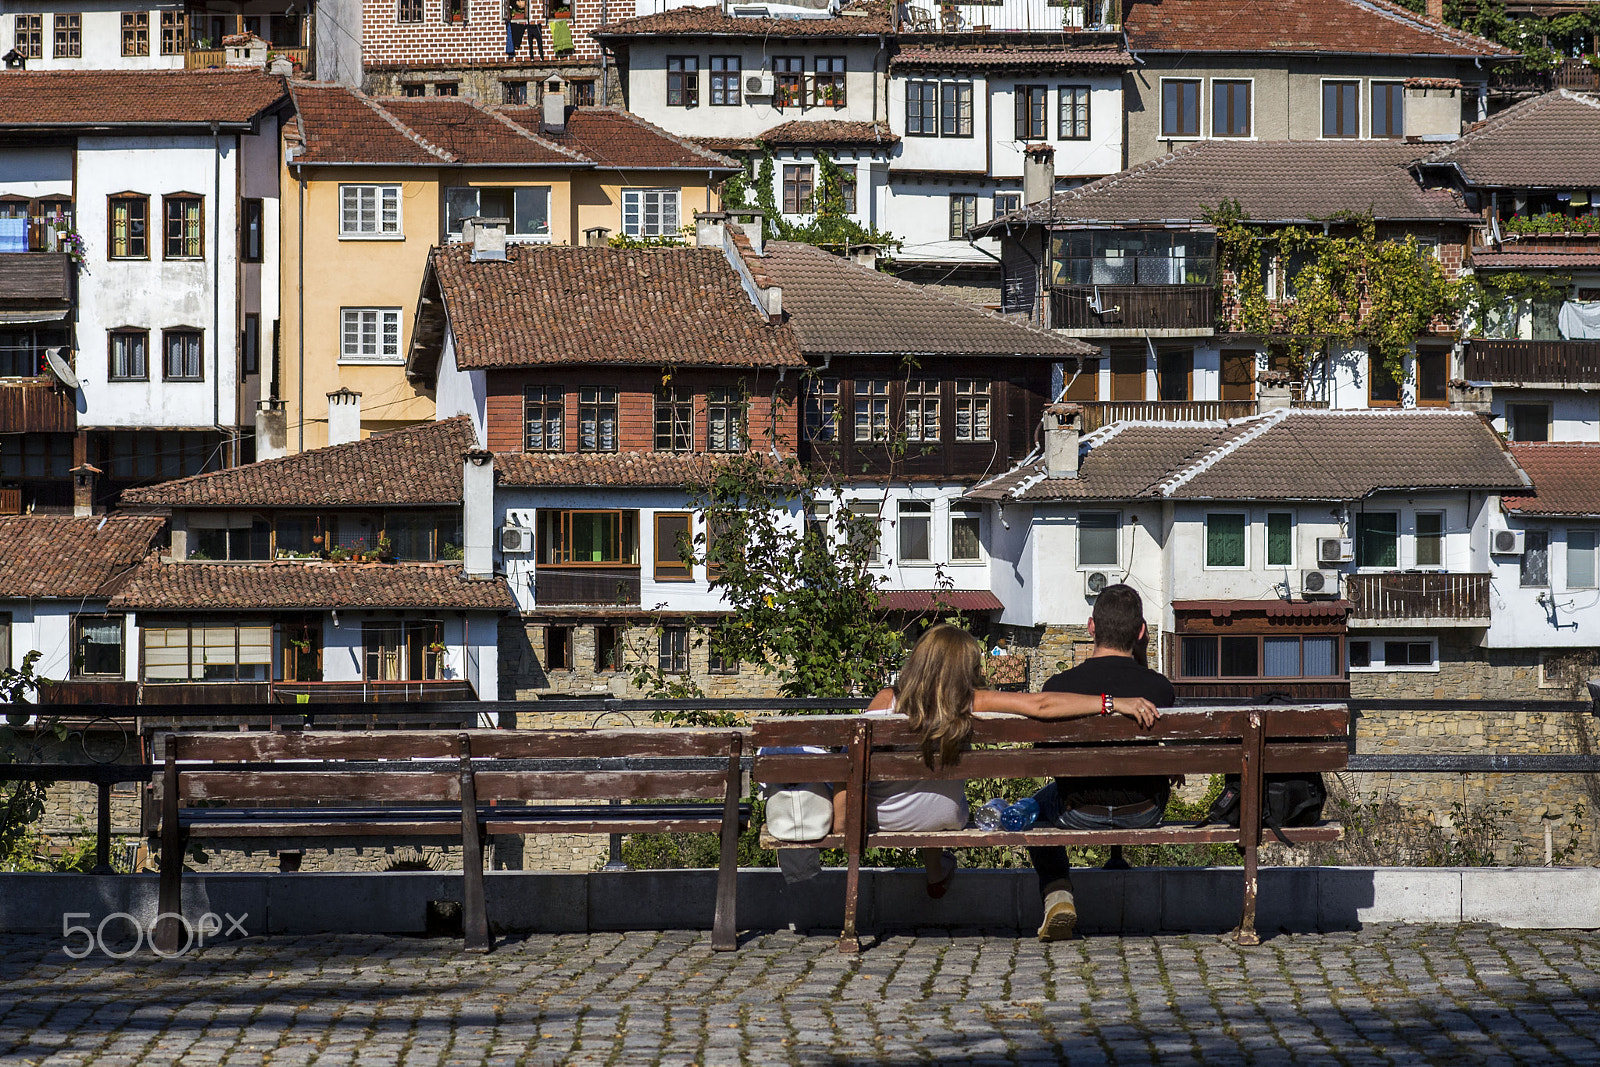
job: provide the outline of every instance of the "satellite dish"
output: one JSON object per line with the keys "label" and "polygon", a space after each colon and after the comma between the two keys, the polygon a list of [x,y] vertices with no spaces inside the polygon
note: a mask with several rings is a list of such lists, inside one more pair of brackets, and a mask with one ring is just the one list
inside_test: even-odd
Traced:
{"label": "satellite dish", "polygon": [[67,350],[64,346],[44,349],[45,360],[50,371],[62,384],[74,389],[80,388],[80,382],[65,357]]}

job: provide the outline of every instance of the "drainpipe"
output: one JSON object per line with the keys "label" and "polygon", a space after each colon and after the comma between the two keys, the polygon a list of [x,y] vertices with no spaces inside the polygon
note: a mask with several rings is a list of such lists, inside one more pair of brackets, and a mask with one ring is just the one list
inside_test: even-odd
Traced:
{"label": "drainpipe", "polygon": [[221,203],[220,192],[221,148],[218,121],[211,121],[214,151],[214,173],[212,206],[213,234],[211,259],[213,266],[212,302],[213,306],[212,329],[213,369],[213,428],[229,434],[231,440],[235,441],[231,456],[234,463],[238,460],[235,430],[222,426],[220,419],[220,366],[222,346],[222,334],[220,328],[220,271],[221,257],[220,230]]}
{"label": "drainpipe", "polygon": [[296,168],[299,190],[298,205],[297,258],[297,347],[298,429],[298,452],[305,452],[304,430],[305,424],[305,361],[304,268],[305,264],[304,249],[304,224],[306,197],[306,187],[303,168]]}

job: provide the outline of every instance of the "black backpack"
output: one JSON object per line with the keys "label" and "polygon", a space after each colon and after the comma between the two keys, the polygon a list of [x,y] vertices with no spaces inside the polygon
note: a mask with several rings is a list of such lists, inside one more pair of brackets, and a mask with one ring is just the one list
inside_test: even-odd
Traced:
{"label": "black backpack", "polygon": [[[1291,844],[1282,832],[1282,828],[1314,825],[1320,821],[1327,796],[1325,784],[1320,773],[1265,774],[1262,813],[1262,822],[1282,843]],[[1240,776],[1230,774],[1225,777],[1224,788],[1207,814],[1206,824],[1220,823],[1236,827],[1240,824],[1241,791]]]}

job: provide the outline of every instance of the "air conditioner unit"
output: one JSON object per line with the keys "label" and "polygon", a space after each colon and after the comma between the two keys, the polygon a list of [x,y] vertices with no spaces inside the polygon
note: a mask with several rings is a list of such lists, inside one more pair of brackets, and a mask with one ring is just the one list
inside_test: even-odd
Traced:
{"label": "air conditioner unit", "polygon": [[746,96],[755,97],[772,97],[775,92],[775,78],[771,72],[762,71],[750,74],[744,79],[744,90]]}
{"label": "air conditioner unit", "polygon": [[1525,551],[1525,532],[1520,530],[1496,530],[1491,533],[1491,553],[1497,555],[1522,555]]}
{"label": "air conditioner unit", "polygon": [[500,529],[500,550],[506,554],[527,554],[533,550],[533,530],[518,526],[507,526]]}
{"label": "air conditioner unit", "polygon": [[1352,538],[1317,538],[1317,560],[1319,564],[1332,564],[1353,562],[1354,556],[1354,543]]}
{"label": "air conditioner unit", "polygon": [[1085,595],[1091,597],[1096,596],[1112,583],[1111,577],[1107,572],[1085,572]]}
{"label": "air conditioner unit", "polygon": [[1301,592],[1304,598],[1337,597],[1339,589],[1339,572],[1335,570],[1318,569],[1302,571]]}

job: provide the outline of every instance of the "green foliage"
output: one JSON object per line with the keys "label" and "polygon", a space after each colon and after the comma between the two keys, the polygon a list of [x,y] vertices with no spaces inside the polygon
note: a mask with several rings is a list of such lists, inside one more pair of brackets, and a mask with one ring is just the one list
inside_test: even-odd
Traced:
{"label": "green foliage", "polygon": [[[817,181],[812,200],[810,219],[802,224],[784,219],[774,194],[776,163],[770,148],[763,144],[753,184],[742,173],[731,178],[723,187],[721,199],[724,210],[755,207],[764,212],[764,237],[840,249],[868,244],[884,249],[898,246],[899,242],[888,232],[865,228],[848,216],[844,194],[844,176],[837,164],[826,153],[816,152]],[[753,192],[754,204],[749,203]]]}
{"label": "green foliage", "polygon": [[[32,825],[44,814],[46,793],[52,782],[0,782],[0,864],[10,864],[16,856],[27,853]],[[0,765],[24,762],[35,756],[43,745],[65,739],[67,732],[57,716],[35,715],[28,711],[12,711],[0,727]],[[29,695],[35,693],[40,679],[34,672],[41,653],[35,650],[27,653],[20,668],[7,667],[0,671],[0,704],[27,705]]]}
{"label": "green foliage", "polygon": [[1474,334],[1483,337],[1499,336],[1503,328],[1513,325],[1530,304],[1558,303],[1570,293],[1573,280],[1571,274],[1482,271],[1461,280],[1462,303],[1471,319]]}
{"label": "green foliage", "polygon": [[[1305,845],[1310,863],[1373,866],[1473,867],[1514,866],[1543,861],[1543,854],[1533,856],[1515,826],[1511,803],[1491,797],[1475,804],[1454,801],[1446,818],[1405,805],[1391,795],[1330,795],[1325,817],[1341,822],[1345,828],[1343,841]],[[1561,828],[1561,844],[1552,846],[1552,862],[1558,866],[1572,860],[1586,843],[1583,802],[1574,801],[1572,820]]]}
{"label": "green foliage", "polygon": [[1580,55],[1586,39],[1600,31],[1600,4],[1589,4],[1577,11],[1546,17],[1510,16],[1503,0],[1445,0],[1445,22],[1514,49],[1520,53],[1520,57],[1511,64],[1512,68],[1534,72],[1552,70],[1566,56]]}
{"label": "green foliage", "polygon": [[1560,212],[1549,212],[1533,216],[1515,216],[1503,221],[1502,226],[1503,231],[1510,234],[1525,235],[1556,234],[1600,234],[1600,216],[1588,214],[1570,216]]}
{"label": "green foliage", "polygon": [[636,236],[624,234],[618,234],[608,238],[608,246],[612,248],[625,249],[682,248],[690,243],[693,235],[693,226],[685,223],[676,234],[664,234],[656,236]]}

